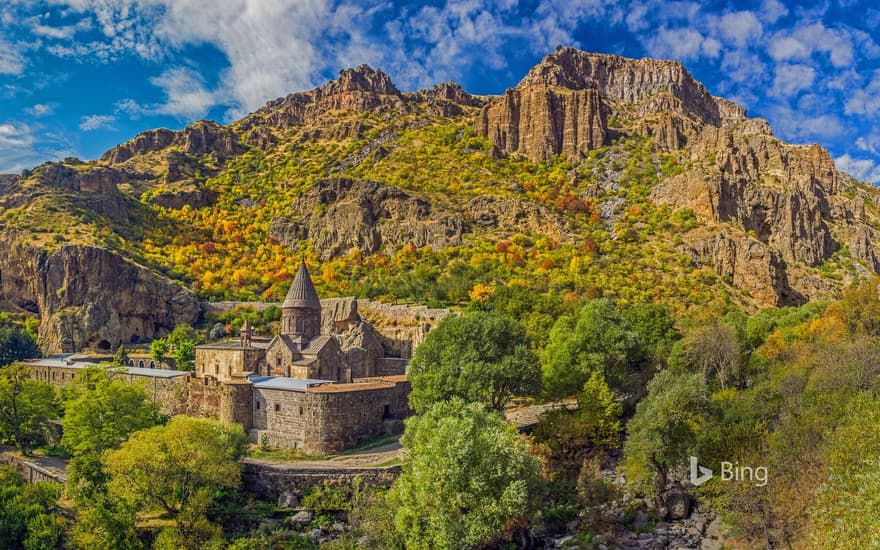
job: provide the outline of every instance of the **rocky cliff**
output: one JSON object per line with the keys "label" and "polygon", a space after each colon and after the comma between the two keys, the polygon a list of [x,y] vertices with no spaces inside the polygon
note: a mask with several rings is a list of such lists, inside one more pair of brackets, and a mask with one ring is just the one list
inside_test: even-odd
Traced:
{"label": "rocky cliff", "polygon": [[317,181],[291,206],[292,216],[275,218],[270,228],[270,237],[292,246],[307,238],[323,260],[347,253],[355,247],[367,255],[381,251],[391,252],[405,245],[440,249],[461,244],[463,235],[475,228],[490,229],[504,235],[514,232],[546,233],[562,239],[569,229],[565,220],[541,206],[529,202],[497,197],[477,197],[458,208],[447,205],[437,206],[427,199],[415,196],[401,189],[374,181],[334,178]]}
{"label": "rocky cliff", "polygon": [[198,300],[193,292],[172,281],[106,250],[89,246],[63,246],[51,253],[23,246],[18,234],[0,235],[0,291],[4,299],[21,308],[38,314],[40,318],[39,345],[45,353],[72,352],[87,348],[111,351],[118,346],[165,335],[178,324],[197,322],[200,313]]}
{"label": "rocky cliff", "polygon": [[657,114],[673,114],[689,119],[690,124],[679,121],[674,117],[663,117],[659,124],[649,125],[647,132],[664,134],[663,142],[671,148],[677,148],[693,126],[693,122],[719,127],[735,123],[745,118],[745,109],[729,101],[714,97],[677,62],[648,59],[635,60],[611,55],[592,54],[569,48],[560,48],[531,70],[515,88],[509,90],[483,107],[476,124],[477,131],[491,140],[499,152],[506,154],[520,154],[537,161],[544,161],[560,154],[573,161],[579,161],[590,151],[605,144],[609,134],[608,117],[637,119]]}

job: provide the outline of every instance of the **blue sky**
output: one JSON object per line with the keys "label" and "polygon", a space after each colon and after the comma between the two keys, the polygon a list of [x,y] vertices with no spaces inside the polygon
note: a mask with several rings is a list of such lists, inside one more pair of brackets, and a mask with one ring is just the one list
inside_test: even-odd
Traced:
{"label": "blue sky", "polygon": [[655,0],[493,0],[455,0],[415,3],[382,0],[3,0],[0,4],[0,172],[16,172],[47,160],[73,156],[91,160],[113,145],[153,127],[179,128],[202,117],[228,123],[258,108],[270,99],[320,85],[344,68],[366,63],[385,70],[402,90],[411,91],[454,79],[471,93],[496,94],[516,84],[529,68],[560,44],[597,52],[678,59],[714,93],[744,104],[751,115],[767,117],[779,137],[797,143],[817,142],[830,149],[839,167],[864,180],[880,182],[880,10],[870,1],[785,2],[781,0],[742,2],[667,2]]}

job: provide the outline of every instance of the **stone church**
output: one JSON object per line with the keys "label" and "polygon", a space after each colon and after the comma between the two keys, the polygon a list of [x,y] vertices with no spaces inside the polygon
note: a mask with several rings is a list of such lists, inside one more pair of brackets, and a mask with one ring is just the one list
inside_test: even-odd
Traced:
{"label": "stone church", "polygon": [[[196,372],[200,375],[209,375],[221,380],[244,378],[250,375],[271,376],[330,381],[344,383],[359,378],[374,376],[373,365],[364,361],[349,361],[351,355],[342,350],[339,340],[332,334],[322,334],[321,304],[305,263],[302,261],[282,305],[281,332],[270,340],[255,337],[247,323],[242,327],[237,341],[199,345],[196,350]],[[383,374],[404,374],[402,369],[397,373],[387,373]]]}

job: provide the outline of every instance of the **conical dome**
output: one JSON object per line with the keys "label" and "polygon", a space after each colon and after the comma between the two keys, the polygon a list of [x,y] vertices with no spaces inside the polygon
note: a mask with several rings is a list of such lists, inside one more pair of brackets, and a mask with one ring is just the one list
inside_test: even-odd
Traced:
{"label": "conical dome", "polygon": [[282,305],[282,308],[303,308],[320,309],[321,305],[304,260],[303,260],[295,276],[290,288]]}

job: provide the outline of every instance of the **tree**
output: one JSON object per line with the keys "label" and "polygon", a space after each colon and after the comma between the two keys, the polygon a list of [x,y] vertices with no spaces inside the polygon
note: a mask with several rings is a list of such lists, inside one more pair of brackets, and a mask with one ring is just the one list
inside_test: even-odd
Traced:
{"label": "tree", "polygon": [[624,446],[624,460],[623,469],[629,482],[646,493],[658,496],[665,490],[670,472],[686,466],[689,457],[697,447],[699,431],[709,404],[708,388],[701,373],[677,373],[671,370],[666,370],[657,374],[649,384],[647,397],[638,404],[635,415],[628,424],[628,437]]}
{"label": "tree", "polygon": [[25,331],[15,326],[2,326],[0,329],[0,367],[7,365],[15,361],[37,357],[41,354],[32,336]]}
{"label": "tree", "polygon": [[436,403],[422,416],[409,419],[401,441],[404,447],[403,472],[392,488],[389,499],[394,507],[394,526],[407,548],[477,548],[498,539],[506,529],[525,522],[531,515],[540,486],[540,466],[536,458],[530,455],[528,443],[496,412],[488,411],[479,403],[467,403],[457,398],[450,401]]}
{"label": "tree", "polygon": [[661,364],[667,357],[673,345],[680,337],[673,318],[665,307],[650,303],[642,303],[622,310],[621,315],[638,338],[640,346],[654,363]]}
{"label": "tree", "polygon": [[411,406],[418,411],[425,411],[434,403],[456,397],[473,402],[479,402],[493,409],[501,410],[513,395],[527,396],[538,393],[540,382],[540,372],[536,357],[529,349],[524,330],[517,322],[491,313],[475,312],[460,316],[449,316],[428,334],[424,342],[416,349],[410,365],[409,377],[413,388],[409,398]]}
{"label": "tree", "polygon": [[726,388],[727,384],[738,380],[741,374],[743,363],[742,352],[739,341],[733,329],[719,321],[697,327],[688,332],[683,339],[676,343],[670,357],[670,366],[680,368],[691,369],[700,372],[709,380],[716,379],[722,390]]}
{"label": "tree", "polygon": [[573,395],[580,391],[593,372],[600,372],[613,388],[622,389],[626,384],[628,369],[636,364],[641,352],[639,340],[615,304],[605,298],[588,301],[579,311],[575,318],[564,316],[559,318],[551,330],[548,343],[542,355],[545,395],[549,398],[560,398]]}
{"label": "tree", "polygon": [[30,379],[30,368],[22,364],[14,364],[0,370],[0,438],[14,443],[22,453],[28,454],[33,445],[41,439],[49,421],[57,416],[56,391],[50,384]]}
{"label": "tree", "polygon": [[55,513],[56,503],[61,491],[60,486],[52,482],[26,483],[19,471],[14,466],[2,465],[0,469],[0,548],[12,550],[23,549],[27,550],[61,548],[65,524],[62,517]]}
{"label": "tree", "polygon": [[174,354],[176,369],[190,371],[194,370],[195,350],[195,346],[191,341],[183,340],[178,343],[175,347]]}
{"label": "tree", "polygon": [[160,364],[164,361],[169,349],[169,343],[167,339],[162,338],[158,338],[151,341],[150,350],[151,356],[156,363],[156,364]]}
{"label": "tree", "polygon": [[106,452],[102,459],[103,467],[110,477],[107,487],[109,498],[130,504],[143,512],[162,512],[175,521],[172,531],[163,535],[163,540],[173,546],[184,548],[200,548],[218,536],[218,530],[207,523],[206,513],[215,492],[225,489],[236,489],[240,484],[240,466],[238,462],[247,439],[240,425],[227,425],[214,420],[178,416],[171,419],[168,424],[135,432],[119,449]]}
{"label": "tree", "polygon": [[615,400],[615,396],[599,372],[593,372],[578,396],[578,409],[571,411],[564,409],[552,411],[542,416],[534,433],[535,439],[549,448],[553,459],[563,468],[572,468],[580,466],[590,451],[607,447],[614,447],[619,444],[621,429],[620,418],[623,406]]}
{"label": "tree", "polygon": [[129,360],[128,352],[123,344],[120,344],[114,356],[113,361],[113,365],[124,367],[128,366]]}
{"label": "tree", "polygon": [[112,373],[101,367],[93,367],[81,378],[88,381],[86,387],[65,404],[62,444],[72,456],[69,466],[72,484],[81,481],[93,484],[100,484],[105,481],[100,466],[101,454],[106,450],[118,448],[134,432],[157,425],[161,420],[158,405],[153,402],[141,386],[113,377]]}
{"label": "tree", "polygon": [[850,405],[847,419],[830,437],[825,450],[827,462],[827,479],[816,491],[811,517],[812,530],[811,541],[813,547],[833,549],[880,547],[880,398],[864,393]]}

